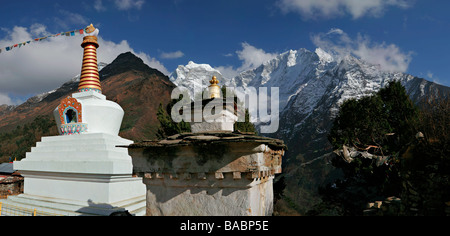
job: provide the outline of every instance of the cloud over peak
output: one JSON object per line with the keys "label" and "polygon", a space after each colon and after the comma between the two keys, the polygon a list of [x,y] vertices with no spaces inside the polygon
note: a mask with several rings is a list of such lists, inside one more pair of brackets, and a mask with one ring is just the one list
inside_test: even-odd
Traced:
{"label": "cloud over peak", "polygon": [[[49,91],[58,87],[80,73],[83,50],[80,46],[82,40],[82,36],[77,36],[71,37],[62,36],[45,39],[39,42],[27,44],[19,48],[15,48],[10,51],[5,51],[0,54],[0,96],[0,104],[4,103],[10,105],[15,103],[14,97],[38,94]],[[163,64],[154,58],[143,52],[138,52],[134,51],[127,41],[123,40],[118,43],[106,40],[99,36],[99,43],[101,46],[98,51],[98,62],[110,63],[121,53],[129,51],[141,58],[147,65],[158,70],[167,75],[169,73]],[[0,42],[1,47],[4,47],[31,40],[37,36],[46,36],[48,35],[45,25],[39,24],[35,24],[29,28],[18,26],[13,27],[13,29],[2,29],[8,33]]]}
{"label": "cloud over peak", "polygon": [[[143,0],[105,0],[112,3],[113,3],[114,7],[119,10],[124,11],[135,9],[140,11],[145,3],[145,1]],[[100,12],[106,11],[109,8],[105,5],[104,0],[95,0],[94,5],[94,9]]]}
{"label": "cloud over peak", "polygon": [[390,72],[406,72],[412,59],[413,52],[403,52],[396,44],[387,44],[386,42],[378,43],[372,42],[368,36],[364,36],[360,34],[357,35],[356,39],[351,38],[350,36],[341,29],[334,28],[326,33],[313,34],[311,37],[312,42],[317,46],[333,54],[339,58],[343,58],[347,55],[355,56],[367,62],[375,65],[379,65],[382,70]]}
{"label": "cloud over peak", "polygon": [[334,18],[349,14],[354,19],[362,18],[366,16],[375,17],[379,17],[390,7],[409,8],[412,4],[412,0],[279,0],[276,5],[285,13],[293,12],[298,13],[302,16],[303,19]]}
{"label": "cloud over peak", "polygon": [[160,56],[163,59],[175,59],[180,58],[184,56],[184,53],[180,51],[175,51],[177,52],[162,52]]}

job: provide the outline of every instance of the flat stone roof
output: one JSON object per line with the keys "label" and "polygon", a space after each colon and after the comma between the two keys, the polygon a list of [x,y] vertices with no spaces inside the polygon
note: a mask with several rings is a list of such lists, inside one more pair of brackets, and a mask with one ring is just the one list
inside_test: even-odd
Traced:
{"label": "flat stone roof", "polygon": [[287,147],[282,140],[259,136],[254,133],[248,133],[236,131],[234,132],[218,132],[192,133],[184,133],[171,136],[164,140],[157,141],[151,140],[132,144],[128,146],[118,146],[121,147],[135,148],[158,147],[185,146],[191,145],[199,143],[220,143],[243,142],[258,143],[267,145],[270,149],[275,150],[287,150]]}

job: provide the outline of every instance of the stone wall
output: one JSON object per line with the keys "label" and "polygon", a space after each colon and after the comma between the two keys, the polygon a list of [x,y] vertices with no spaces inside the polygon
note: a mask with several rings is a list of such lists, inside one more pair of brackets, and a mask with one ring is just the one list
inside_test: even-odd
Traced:
{"label": "stone wall", "polygon": [[0,196],[17,195],[23,193],[24,180],[23,177],[13,176],[8,176],[0,181]]}
{"label": "stone wall", "polygon": [[285,147],[283,141],[248,134],[225,132],[210,133],[180,134],[161,141],[151,141],[133,144],[127,147],[132,158],[134,171],[144,178],[144,183],[147,187],[147,215],[156,216],[269,216],[273,214],[273,180],[276,174],[280,174],[283,154]]}
{"label": "stone wall", "polygon": [[224,174],[223,179],[217,179],[214,173],[201,175],[197,174],[175,178],[174,176],[165,175],[156,177],[156,176],[144,178],[144,182],[147,187],[147,216],[233,216],[272,215],[273,211],[273,177],[265,177],[254,179],[249,179],[245,178],[235,179],[232,173]]}

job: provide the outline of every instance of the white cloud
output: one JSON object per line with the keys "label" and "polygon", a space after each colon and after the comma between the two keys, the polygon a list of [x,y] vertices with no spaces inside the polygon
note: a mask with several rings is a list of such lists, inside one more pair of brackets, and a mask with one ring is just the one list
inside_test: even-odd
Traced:
{"label": "white cloud", "polygon": [[12,105],[14,104],[11,99],[7,94],[0,93],[0,105],[4,105],[4,104],[8,105]]}
{"label": "white cloud", "polygon": [[184,53],[180,51],[175,51],[177,52],[162,52],[160,56],[163,59],[175,59],[180,58],[184,56]]}
{"label": "white cloud", "polygon": [[54,19],[55,23],[59,25],[62,28],[71,28],[68,26],[77,25],[88,25],[89,23],[87,18],[82,15],[77,13],[71,12],[64,10],[59,10],[58,12],[61,17],[54,17]]}
{"label": "white cloud", "polygon": [[354,20],[365,16],[378,17],[382,16],[388,7],[397,7],[405,9],[411,6],[414,0],[278,0],[277,5],[284,13],[295,12],[300,14],[305,19],[330,18],[340,17],[347,14],[351,15]]}
{"label": "white cloud", "polygon": [[125,11],[135,9],[140,11],[145,3],[145,0],[105,0],[108,2],[106,3],[105,4],[104,0],[95,0],[93,5],[94,9],[98,12],[103,12],[109,10],[107,9],[115,8],[121,11]]}
{"label": "white cloud", "polygon": [[106,11],[106,7],[103,4],[102,0],[95,0],[94,5],[94,9],[98,11],[99,12]]}
{"label": "white cloud", "polygon": [[222,75],[226,78],[233,78],[239,74],[241,72],[232,67],[234,66],[220,66],[213,68],[221,72]]}
{"label": "white cloud", "polygon": [[245,42],[241,44],[242,46],[242,50],[236,51],[237,57],[241,60],[242,64],[240,67],[235,69],[233,66],[221,66],[214,68],[221,72],[226,78],[232,78],[236,76],[240,73],[247,70],[253,69],[272,59],[276,58],[279,55],[276,53],[266,53],[263,49],[259,49]]}
{"label": "white cloud", "polygon": [[[80,45],[82,41],[82,36],[74,36],[72,37],[60,36],[33,43],[9,51],[3,50],[0,56],[0,94],[8,94],[14,103],[14,96],[25,96],[29,94],[37,94],[49,91],[58,87],[80,73],[81,67],[83,50]],[[98,62],[111,63],[119,54],[130,51],[141,58],[145,63],[151,67],[159,70],[165,74],[170,74],[164,65],[144,52],[135,52],[131,47],[126,40],[116,43],[111,41],[105,40],[99,36]],[[24,27],[16,26],[11,30],[7,30],[7,36],[0,40],[0,47],[3,49],[14,44],[31,40],[37,36],[31,32],[46,32],[45,26],[41,25],[35,25],[28,29]]]}
{"label": "white cloud", "polygon": [[388,44],[384,42],[380,43],[372,43],[369,37],[358,34],[357,38],[355,39],[350,38],[345,32],[340,29],[331,29],[329,32],[312,35],[311,39],[316,46],[321,48],[330,53],[335,54],[335,56],[342,58],[348,55],[352,55],[372,64],[379,65],[382,70],[390,72],[406,72],[412,59],[413,52],[403,52],[396,44]]}
{"label": "white cloud", "polygon": [[430,71],[427,71],[426,75],[427,79],[434,82],[435,83],[442,85],[442,84],[439,78],[436,77],[435,74]]}
{"label": "white cloud", "polygon": [[236,52],[240,60],[243,61],[243,65],[239,68],[239,70],[244,71],[246,70],[255,68],[279,55],[275,53],[266,53],[263,49],[259,49],[245,42],[243,43],[242,44],[242,51],[238,51]]}
{"label": "white cloud", "polygon": [[144,4],[146,2],[143,0],[114,0],[116,7],[120,10],[129,10],[134,8],[138,10],[140,10]]}

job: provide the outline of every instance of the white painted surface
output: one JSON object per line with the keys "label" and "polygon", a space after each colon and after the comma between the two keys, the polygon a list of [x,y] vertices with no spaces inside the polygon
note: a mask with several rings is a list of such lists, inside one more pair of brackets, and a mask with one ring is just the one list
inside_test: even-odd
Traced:
{"label": "white painted surface", "polygon": [[[81,103],[82,107],[82,123],[88,124],[88,129],[87,133],[104,133],[114,135],[118,135],[119,133],[124,114],[124,110],[116,103],[108,100],[106,100],[106,96],[97,92],[93,91],[88,91],[86,92],[81,92],[72,94],[72,97],[76,99]],[[60,123],[58,108],[54,109],[54,116],[59,130],[61,127],[61,121]]]}

